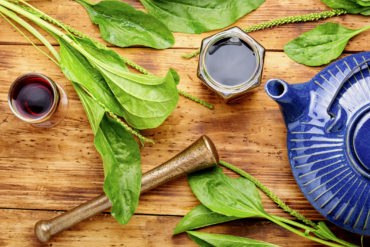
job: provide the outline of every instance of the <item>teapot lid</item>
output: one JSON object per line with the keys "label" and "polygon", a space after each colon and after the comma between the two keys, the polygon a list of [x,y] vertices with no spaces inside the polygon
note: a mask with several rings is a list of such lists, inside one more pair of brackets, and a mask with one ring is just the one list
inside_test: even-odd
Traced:
{"label": "teapot lid", "polygon": [[288,152],[291,165],[294,176],[303,193],[313,206],[324,216],[337,225],[350,231],[365,235],[370,235],[370,52],[365,52],[346,57],[332,64],[320,72],[309,82],[304,84],[310,99],[309,105],[305,106],[305,113],[297,120],[288,124]]}

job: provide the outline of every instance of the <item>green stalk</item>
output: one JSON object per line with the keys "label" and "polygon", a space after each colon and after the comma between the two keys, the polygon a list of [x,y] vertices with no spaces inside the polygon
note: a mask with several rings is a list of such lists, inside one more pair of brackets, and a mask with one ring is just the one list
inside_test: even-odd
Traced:
{"label": "green stalk", "polygon": [[270,215],[266,214],[265,217],[265,218],[282,227],[300,236],[311,240],[328,246],[337,247],[342,247],[342,245],[340,245],[330,242],[327,241],[313,236],[307,235],[304,233],[298,230],[297,230],[275,218]]}
{"label": "green stalk", "polygon": [[[315,229],[307,226],[295,221],[281,217],[273,215],[269,215],[274,218],[276,218],[275,219],[288,224],[302,229],[310,232],[314,232],[317,230]],[[356,247],[358,246],[351,243],[350,243],[338,238],[334,238],[336,239],[331,239],[331,240],[341,244],[345,246],[352,247]]]}
{"label": "green stalk", "polygon": [[43,54],[47,57],[58,66],[59,66],[58,62],[53,58],[50,56],[36,45],[28,36],[13,23],[5,14],[1,12],[1,10],[4,8],[0,6],[0,15],[2,17],[17,31],[28,41],[30,42],[32,46],[36,48],[39,52]]}
{"label": "green stalk", "polygon": [[45,30],[63,38],[66,42],[71,43],[73,43],[73,40],[72,40],[65,34],[40,18],[18,6],[18,5],[11,3],[5,0],[0,0],[0,5],[20,14],[32,21],[34,22]]}
{"label": "green stalk", "polygon": [[[7,9],[0,6],[0,12],[7,16],[19,24],[38,39],[51,53],[59,62],[60,58],[58,53],[51,44],[47,41],[43,35],[42,35],[34,28],[29,24],[12,12]],[[21,33],[21,35],[25,37],[32,44],[37,47],[38,50],[40,50],[21,30],[16,27],[13,23],[9,22],[17,31]],[[51,59],[54,63],[58,64],[57,62],[48,55],[41,50],[41,52]]]}
{"label": "green stalk", "polygon": [[[317,21],[321,19],[327,19],[333,17],[342,15],[347,13],[347,11],[343,9],[332,9],[334,10],[325,11],[317,13],[313,13],[304,15],[294,16],[284,17],[272,20],[262,23],[257,24],[243,29],[243,31],[247,32],[252,32],[262,30],[269,28],[286,24],[301,22]],[[199,54],[200,52],[200,48],[192,53],[182,55],[182,57],[189,59]]]}
{"label": "green stalk", "polygon": [[98,60],[89,53],[86,50],[67,35],[56,28],[47,22],[38,17],[33,14],[14,4],[8,2],[4,0],[0,0],[0,5],[1,5],[10,9],[24,16],[34,22],[42,28],[63,39],[78,51],[91,61],[95,63],[98,66],[118,76],[125,77],[129,76],[131,74],[130,72],[126,72],[115,69],[108,66],[104,63]]}
{"label": "green stalk", "polygon": [[308,231],[312,232],[316,230],[316,229],[313,228],[306,225],[300,223],[293,220],[292,220],[285,218],[273,215],[269,215],[274,218],[275,218],[275,219],[288,224],[302,229]]}

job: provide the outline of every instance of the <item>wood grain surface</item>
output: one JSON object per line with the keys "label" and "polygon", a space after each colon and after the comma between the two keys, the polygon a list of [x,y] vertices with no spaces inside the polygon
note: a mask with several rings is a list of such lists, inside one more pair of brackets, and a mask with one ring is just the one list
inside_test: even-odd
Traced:
{"label": "wood grain surface", "polygon": [[[39,246],[31,230],[37,220],[53,217],[60,211],[67,210],[102,193],[103,175],[101,160],[93,144],[93,135],[81,104],[71,85],[58,67],[42,55],[2,19],[0,19],[0,213],[0,246]],[[145,48],[114,48],[118,53],[132,60],[158,75],[164,75],[169,67],[176,69],[181,77],[180,88],[213,104],[216,109],[210,110],[181,97],[176,109],[160,128],[143,131],[144,135],[153,139],[157,144],[142,147],[142,168],[144,172],[164,162],[190,144],[201,135],[206,134],[215,142],[222,160],[232,163],[256,177],[293,208],[313,220],[323,220],[322,216],[311,206],[300,191],[291,173],[286,150],[286,130],[278,107],[265,93],[262,86],[234,104],[227,104],[201,84],[196,75],[197,59],[188,60],[181,58],[181,54],[188,53],[199,46],[201,39],[215,32],[200,35],[175,34],[176,43],[173,48],[161,51]],[[127,226],[122,226],[106,213],[80,224],[51,241],[49,246],[195,246],[184,234],[173,238],[171,234],[174,227],[184,214],[199,203],[190,190],[185,178],[160,187],[142,196],[136,215]],[[7,92],[12,81],[18,76],[28,72],[36,72],[45,74],[63,86],[69,98],[69,110],[66,118],[59,126],[49,129],[38,129],[18,120],[10,111],[7,101]],[[262,83],[271,78],[280,78],[292,83],[308,81],[324,67],[306,67],[291,60],[281,51],[286,42],[314,27],[317,23],[285,25],[281,27],[250,34],[267,49]],[[207,231],[244,236],[267,241],[284,246],[314,246],[314,243],[292,234],[268,222],[257,220],[245,220],[206,229]],[[260,8],[238,21],[236,26],[243,27],[283,16],[302,14],[329,9],[319,0],[296,1],[292,0],[267,0]],[[71,0],[39,0],[30,2],[52,16],[100,40],[98,30],[90,21],[83,8]],[[370,30],[350,40],[344,55],[370,50]],[[358,28],[370,24],[369,19],[363,16],[347,15],[330,19],[351,28]],[[262,195],[264,208],[270,213],[282,216],[287,216],[266,197]],[[339,235],[356,242],[360,236],[339,230]],[[139,9],[144,9],[138,1],[127,1]]]}
{"label": "wood grain surface", "polygon": [[[176,225],[182,217],[170,216],[135,215],[129,223],[123,227],[116,223],[115,219],[108,214],[101,214],[77,225],[57,236],[48,244],[40,244],[37,239],[33,234],[33,223],[41,217],[46,218],[54,217],[62,212],[27,210],[6,210],[0,210],[0,227],[7,230],[0,235],[0,246],[63,246],[68,247],[79,246],[97,247],[108,246],[146,246],[150,247],[167,246],[194,247],[198,245],[189,240],[185,233],[179,234],[175,236],[170,236]],[[267,221],[254,219],[247,219],[226,223],[200,230],[204,232],[222,234],[235,235],[255,239],[262,240],[282,246],[289,246],[293,247],[302,246],[321,246],[311,241],[301,237],[297,238],[295,235],[276,225]],[[344,239],[354,243],[359,244],[359,237],[353,238],[353,235],[338,228],[332,228],[333,231]]]}

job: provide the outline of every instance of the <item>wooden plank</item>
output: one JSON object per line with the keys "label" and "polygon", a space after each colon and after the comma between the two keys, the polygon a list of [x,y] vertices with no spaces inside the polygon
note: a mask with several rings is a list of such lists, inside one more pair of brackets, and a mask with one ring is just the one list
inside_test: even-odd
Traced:
{"label": "wooden plank", "polygon": [[[3,231],[0,237],[0,246],[66,246],[70,247],[77,246],[88,246],[92,247],[97,246],[140,246],[144,247],[165,246],[198,246],[189,239],[185,233],[174,236],[172,234],[174,228],[181,218],[172,216],[153,216],[135,215],[127,225],[123,226],[119,225],[111,216],[102,214],[94,217],[91,220],[83,222],[68,230],[58,235],[47,244],[43,244],[39,243],[33,233],[33,225],[39,220],[54,217],[61,212],[53,212],[26,210],[0,210],[0,226]],[[268,221],[247,219],[248,220],[240,220],[203,229],[200,231],[212,233],[233,235],[251,238],[261,240],[283,246],[320,246],[309,240],[298,236]],[[357,244],[359,244],[360,236],[335,228],[335,233],[342,238]],[[369,243],[369,239],[365,239],[364,246]]]}
{"label": "wooden plank", "polygon": [[[66,210],[100,194],[103,182],[103,172],[100,158],[93,145],[93,136],[83,109],[72,87],[57,66],[39,54],[37,50],[30,46],[11,46],[1,45],[0,50],[0,126],[1,130],[0,145],[0,207],[5,208],[48,209]],[[218,148],[221,158],[236,165],[255,176],[271,189],[291,206],[312,219],[323,219],[306,200],[296,184],[291,172],[286,151],[286,130],[278,107],[265,93],[262,86],[237,103],[227,105],[218,97],[202,85],[196,75],[196,60],[184,60],[180,56],[184,49],[172,49],[164,51],[156,51],[149,49],[117,49],[120,53],[144,66],[156,74],[164,75],[169,66],[178,70],[182,79],[179,87],[215,105],[215,110],[210,110],[182,97],[175,111],[162,126],[156,129],[143,131],[144,135],[154,139],[156,145],[147,145],[142,149],[143,171],[147,171],[165,161],[186,147],[201,135],[206,134],[212,138]],[[22,73],[32,71],[45,74],[64,86],[70,99],[69,112],[64,122],[52,129],[38,129],[20,121],[12,114],[6,101],[8,88],[11,82]],[[190,209],[199,203],[192,194],[184,178],[165,185],[141,197],[138,213],[179,215],[183,215]],[[281,78],[293,83],[310,80],[321,68],[309,68],[295,63],[282,52],[267,52],[263,83],[270,78]],[[268,199],[263,196],[263,202],[268,212],[280,215],[285,215]]]}
{"label": "wooden plank", "polygon": [[[252,25],[274,19],[287,16],[304,14],[323,11],[330,9],[320,0],[310,0],[297,2],[293,0],[282,0],[278,1],[272,0],[266,0],[266,2],[262,5],[257,10],[242,18],[232,26],[246,27]],[[31,1],[34,5],[53,17],[64,22],[93,37],[101,41],[100,35],[98,31],[98,27],[92,24],[85,10],[73,0],[54,0],[52,1]],[[297,37],[301,34],[315,27],[318,23],[307,23],[305,24],[293,24],[268,30],[251,33],[251,36],[269,50],[282,50],[285,44],[289,41]],[[202,39],[217,32],[213,31],[199,35],[175,33],[176,43],[174,47],[179,48],[199,48]],[[29,43],[0,17],[1,36],[0,34],[0,44],[7,44],[16,42],[23,44]],[[366,16],[356,15],[347,15],[330,19],[330,21],[339,23],[350,28],[359,28],[370,24]],[[346,48],[346,51],[363,51],[370,50],[370,31],[367,31],[352,39]],[[128,2],[138,9],[144,9],[139,0],[129,0],[125,2]]]}

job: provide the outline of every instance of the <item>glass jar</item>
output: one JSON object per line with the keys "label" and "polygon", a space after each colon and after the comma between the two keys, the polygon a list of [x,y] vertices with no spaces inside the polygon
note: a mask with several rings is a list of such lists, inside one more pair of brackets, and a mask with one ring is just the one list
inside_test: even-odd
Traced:
{"label": "glass jar", "polygon": [[260,85],[264,60],[264,55],[265,49],[257,42],[236,26],[227,30],[218,33],[203,40],[199,59],[198,72],[198,76],[206,86],[218,94],[227,102],[240,97],[250,90]]}

